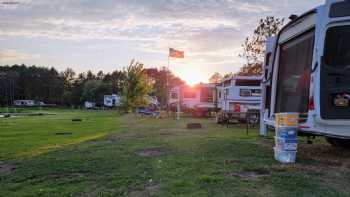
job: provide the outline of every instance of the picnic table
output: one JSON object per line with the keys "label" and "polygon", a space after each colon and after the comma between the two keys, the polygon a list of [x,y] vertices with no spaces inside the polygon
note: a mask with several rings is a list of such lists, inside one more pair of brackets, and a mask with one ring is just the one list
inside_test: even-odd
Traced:
{"label": "picnic table", "polygon": [[249,129],[250,127],[254,127],[253,128],[260,123],[260,112],[258,111],[239,112],[237,112],[233,111],[229,110],[231,111],[222,111],[221,116],[221,124],[224,125],[226,124],[226,127],[229,128],[229,125],[233,123],[232,121],[234,120],[236,121],[235,123],[244,123],[246,126],[246,131],[248,135]]}

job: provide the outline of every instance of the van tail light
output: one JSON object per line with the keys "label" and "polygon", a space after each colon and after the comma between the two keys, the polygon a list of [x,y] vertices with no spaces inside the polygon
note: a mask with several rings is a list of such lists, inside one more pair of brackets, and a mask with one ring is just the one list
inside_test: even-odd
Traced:
{"label": "van tail light", "polygon": [[234,107],[234,112],[241,112],[241,108],[240,104],[235,104]]}
{"label": "van tail light", "polygon": [[316,110],[315,109],[314,97],[311,97],[309,101],[309,103],[308,107],[310,111]]}

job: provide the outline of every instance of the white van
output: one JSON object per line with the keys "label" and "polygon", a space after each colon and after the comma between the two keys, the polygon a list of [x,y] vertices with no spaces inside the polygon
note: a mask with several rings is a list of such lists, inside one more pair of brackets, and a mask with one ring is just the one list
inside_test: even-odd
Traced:
{"label": "white van", "polygon": [[261,114],[261,135],[267,135],[267,126],[274,126],[274,113],[297,112],[301,114],[299,129],[303,133],[311,135],[315,135],[326,136],[329,142],[333,144],[341,144],[346,143],[350,137],[350,0],[327,0],[325,4],[318,7],[298,17],[291,17],[292,21],[283,28],[276,37],[268,39],[267,48],[263,89],[263,98]]}

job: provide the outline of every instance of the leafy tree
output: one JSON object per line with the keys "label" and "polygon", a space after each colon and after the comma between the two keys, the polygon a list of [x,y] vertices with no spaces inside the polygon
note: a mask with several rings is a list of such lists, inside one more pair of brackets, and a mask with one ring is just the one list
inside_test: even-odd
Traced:
{"label": "leafy tree", "polygon": [[231,72],[226,74],[223,76],[223,79],[233,77],[235,74]]}
{"label": "leafy tree", "polygon": [[[3,73],[4,80],[7,81],[6,84],[2,84],[2,91],[5,93],[0,94],[1,99],[0,100],[1,104],[3,105],[8,103],[9,98],[6,98],[6,96],[9,92],[10,87],[12,99],[34,99],[39,101],[43,101],[49,103],[61,104],[61,97],[63,93],[63,78],[59,74],[55,68],[49,68],[33,66],[28,67],[24,65],[14,65],[12,66],[0,66],[0,73]],[[11,84],[8,83],[11,81]]]}
{"label": "leafy tree", "polygon": [[91,70],[89,70],[86,75],[86,78],[89,80],[95,80],[96,78],[97,77],[93,74]]}
{"label": "leafy tree", "polygon": [[[150,95],[155,96],[159,99],[158,100],[162,106],[166,106],[167,102],[168,92],[168,88],[171,89],[174,87],[184,85],[185,83],[184,81],[177,77],[165,67],[163,67],[160,69],[153,68],[145,69],[146,73],[151,82],[152,80],[153,87],[152,92],[151,90]],[[169,87],[167,87],[167,82],[169,83]]]}
{"label": "leafy tree", "polygon": [[103,80],[89,80],[84,83],[83,92],[82,91],[81,101],[83,102],[88,101],[92,102],[96,102],[97,104],[101,104],[103,101],[104,94],[105,95],[111,94],[112,90],[112,88],[111,83],[107,83],[102,81]]}
{"label": "leafy tree", "polygon": [[99,71],[96,76],[97,79],[99,80],[103,80],[104,76],[104,75],[103,71]]}
{"label": "leafy tree", "polygon": [[[68,106],[81,106],[85,100],[95,101],[99,103],[103,101],[103,96],[111,93],[122,95],[128,91],[129,105],[133,108],[141,103],[142,98],[138,94],[143,95],[146,93],[158,97],[162,104],[165,105],[167,96],[167,75],[169,78],[169,88],[185,83],[180,78],[176,77],[170,72],[163,68],[159,70],[154,68],[144,70],[142,65],[133,61],[127,69],[123,70],[116,70],[111,73],[104,73],[100,70],[96,75],[90,71],[79,73],[75,73],[73,69],[67,68],[62,72],[58,73],[56,69],[52,68],[33,66],[20,65],[6,66],[0,66],[0,105],[6,105],[16,98],[17,100],[24,99],[42,101],[49,104],[56,104]],[[132,88],[126,91],[126,81],[128,81],[127,87]],[[10,99],[10,95],[15,97]],[[140,93],[136,92],[141,89]]]}
{"label": "leafy tree", "polygon": [[66,68],[66,70],[61,73],[62,78],[63,76],[64,81],[64,85],[65,89],[71,89],[72,87],[72,85],[75,79],[75,76],[76,74],[72,68]]}
{"label": "leafy tree", "polygon": [[136,62],[132,60],[128,67],[125,70],[125,81],[123,87],[123,103],[125,107],[126,110],[133,110],[137,108],[138,107],[143,106],[147,104],[147,101],[145,100],[145,96],[150,92],[151,88],[147,80],[147,77],[144,71],[143,64]]}
{"label": "leafy tree", "polygon": [[261,75],[262,71],[262,66],[264,58],[266,45],[266,39],[277,34],[281,28],[284,23],[284,19],[277,18],[273,16],[267,16],[266,18],[260,19],[259,23],[252,36],[248,36],[245,40],[242,46],[244,51],[238,56],[245,59],[246,63],[238,73],[238,75]]}
{"label": "leafy tree", "polygon": [[220,83],[222,81],[223,77],[220,73],[216,72],[209,78],[209,82],[212,83]]}
{"label": "leafy tree", "polygon": [[76,74],[73,69],[69,68],[66,68],[66,70],[62,72],[61,73],[61,77],[63,78],[64,82],[64,89],[62,97],[62,104],[67,105],[72,105],[72,91],[74,87],[75,76]]}
{"label": "leafy tree", "polygon": [[110,81],[112,83],[113,93],[121,95],[122,93],[123,85],[126,77],[125,72],[117,70],[113,72],[112,73],[105,76],[104,81]]}

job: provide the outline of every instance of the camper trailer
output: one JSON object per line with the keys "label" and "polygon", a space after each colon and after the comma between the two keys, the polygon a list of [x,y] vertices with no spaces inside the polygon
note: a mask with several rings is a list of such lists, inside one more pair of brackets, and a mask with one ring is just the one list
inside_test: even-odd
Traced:
{"label": "camper trailer", "polygon": [[169,97],[169,105],[173,111],[177,111],[177,105],[179,101],[181,110],[181,111],[190,112],[194,113],[194,115],[199,116],[203,116],[212,111],[216,110],[215,102],[216,88],[216,84],[211,83],[207,84],[202,83],[192,87],[185,85],[176,87],[170,90]]}
{"label": "camper trailer", "polygon": [[109,108],[116,107],[117,107],[121,105],[121,96],[114,94],[110,95],[104,95],[104,106],[107,107],[111,107]]}
{"label": "camper trailer", "polygon": [[326,136],[329,142],[333,144],[338,144],[349,141],[350,137],[350,0],[327,0],[325,4],[318,7],[298,17],[290,17],[291,21],[284,27],[275,38],[268,39],[264,73],[263,90],[263,101],[261,107],[261,134],[266,136],[268,126],[274,127],[275,123],[275,113],[296,112],[300,114],[299,129],[301,133],[309,135],[315,135]]}
{"label": "camper trailer", "polygon": [[220,111],[218,115],[217,121],[218,123],[225,122],[227,118],[233,114],[235,114],[234,118],[242,121],[247,119],[246,115],[250,112],[255,113],[259,112],[261,103],[261,84],[262,76],[235,76],[233,77],[229,77],[224,79],[222,83],[217,87],[217,104]]}
{"label": "camper trailer", "polygon": [[20,107],[29,107],[40,106],[42,102],[37,102],[34,100],[14,100],[13,104],[15,105],[13,106]]}

